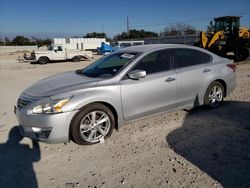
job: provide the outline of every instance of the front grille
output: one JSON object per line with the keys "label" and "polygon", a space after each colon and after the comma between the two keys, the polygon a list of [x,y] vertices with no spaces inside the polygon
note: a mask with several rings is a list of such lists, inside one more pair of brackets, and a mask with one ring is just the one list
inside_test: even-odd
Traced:
{"label": "front grille", "polygon": [[26,100],[19,98],[17,104],[19,110],[23,108],[28,105],[31,101]]}

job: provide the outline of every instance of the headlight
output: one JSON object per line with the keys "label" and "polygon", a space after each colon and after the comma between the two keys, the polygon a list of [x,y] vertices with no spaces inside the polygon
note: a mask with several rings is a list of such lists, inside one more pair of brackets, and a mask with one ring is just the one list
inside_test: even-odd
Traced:
{"label": "headlight", "polygon": [[33,109],[27,112],[30,114],[44,114],[55,113],[59,113],[63,112],[62,109],[63,106],[67,104],[70,100],[70,98],[66,98],[68,99],[62,99],[50,102],[45,104],[41,104],[33,108]]}

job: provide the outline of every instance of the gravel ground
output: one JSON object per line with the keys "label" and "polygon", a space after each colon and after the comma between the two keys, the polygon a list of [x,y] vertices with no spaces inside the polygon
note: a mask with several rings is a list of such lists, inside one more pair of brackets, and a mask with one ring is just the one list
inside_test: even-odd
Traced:
{"label": "gravel ground", "polygon": [[52,145],[41,143],[32,143],[31,139],[18,137],[16,130],[18,123],[13,112],[13,108],[20,93],[31,84],[45,77],[66,71],[79,69],[90,63],[89,61],[74,63],[70,62],[56,63],[44,65],[33,65],[25,63],[15,63],[17,53],[0,52],[0,88],[1,92],[0,109],[0,187],[94,187],[174,187],[250,187],[250,85],[250,61],[241,62],[237,67],[238,77],[237,89],[226,99],[224,105],[220,108],[213,110],[199,108],[188,111],[179,111],[171,113],[166,113],[131,123],[114,132],[112,136],[102,144],[87,146],[80,146],[73,143]]}

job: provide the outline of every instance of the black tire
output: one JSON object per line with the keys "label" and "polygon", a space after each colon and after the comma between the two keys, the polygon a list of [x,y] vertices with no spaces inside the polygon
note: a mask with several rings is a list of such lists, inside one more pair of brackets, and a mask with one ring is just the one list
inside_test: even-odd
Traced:
{"label": "black tire", "polygon": [[49,61],[50,60],[46,57],[40,57],[38,61],[39,64],[47,64]]}
{"label": "black tire", "polygon": [[242,61],[246,60],[249,56],[249,52],[250,53],[248,48],[246,47],[241,46],[241,47],[236,48],[234,52],[235,60],[236,61]]}
{"label": "black tire", "polygon": [[[95,103],[95,104],[88,105],[84,107],[82,111],[80,111],[74,119],[71,126],[71,136],[74,142],[75,142],[80,145],[89,145],[99,143],[102,138],[106,139],[111,136],[112,133],[115,126],[115,119],[113,114],[111,110],[107,107],[106,106],[99,103]],[[97,112],[103,113],[107,115],[105,118],[109,118],[109,124],[107,123],[109,126],[105,135],[100,134],[101,137],[95,140],[90,141],[83,137],[87,136],[85,135],[90,136],[92,132],[94,128],[89,128],[89,127],[85,130],[80,126],[82,126],[86,125],[82,123],[86,122],[84,121],[91,120],[87,118],[90,113],[94,112],[92,113]],[[98,135],[98,132],[102,133],[98,131],[98,128],[93,132],[96,132],[94,137]],[[83,131],[87,131],[84,133],[80,133],[80,128],[82,132]],[[95,117],[96,123],[98,122]],[[88,129],[90,129],[90,132],[88,132]],[[106,123],[105,121],[102,125]],[[97,117],[98,119],[98,116],[94,116]],[[87,122],[90,123],[91,125],[91,122]],[[98,113],[95,114],[98,115]],[[100,118],[101,114],[99,117]],[[107,130],[102,130],[105,131]]]}
{"label": "black tire", "polygon": [[[224,99],[225,91],[225,90],[223,86],[220,82],[216,81],[215,81],[211,83],[208,87],[205,94],[204,99],[204,104],[206,107],[214,109],[214,108],[218,108],[222,103]],[[220,89],[221,93],[220,94],[217,94],[217,92],[215,96],[215,94],[211,94],[214,90],[213,91],[214,87],[216,92],[216,90],[219,92]],[[217,89],[215,88],[219,88]]]}
{"label": "black tire", "polygon": [[79,62],[81,60],[79,56],[75,56],[72,58],[72,62]]}

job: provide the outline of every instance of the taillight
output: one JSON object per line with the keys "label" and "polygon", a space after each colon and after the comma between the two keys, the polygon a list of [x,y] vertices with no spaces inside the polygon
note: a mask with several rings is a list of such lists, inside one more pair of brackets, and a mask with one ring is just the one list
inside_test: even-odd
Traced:
{"label": "taillight", "polygon": [[233,70],[233,72],[236,72],[236,64],[227,64],[227,66]]}

